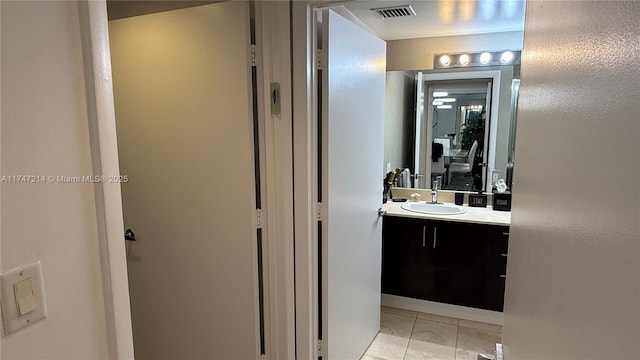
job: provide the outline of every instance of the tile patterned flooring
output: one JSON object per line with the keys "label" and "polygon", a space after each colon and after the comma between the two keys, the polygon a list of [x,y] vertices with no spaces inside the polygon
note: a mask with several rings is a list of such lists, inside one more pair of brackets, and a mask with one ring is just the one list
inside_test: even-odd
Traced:
{"label": "tile patterned flooring", "polygon": [[381,311],[381,327],[380,331],[360,360],[476,360],[478,353],[488,354],[494,356],[495,344],[501,342],[502,326],[436,315],[382,306]]}

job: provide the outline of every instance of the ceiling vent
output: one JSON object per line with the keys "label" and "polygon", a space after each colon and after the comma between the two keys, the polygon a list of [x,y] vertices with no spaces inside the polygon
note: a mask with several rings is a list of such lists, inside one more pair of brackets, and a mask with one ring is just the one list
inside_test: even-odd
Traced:
{"label": "ceiling vent", "polygon": [[394,18],[410,16],[416,16],[415,12],[410,5],[406,5],[402,6],[398,6],[381,8],[375,8],[370,10],[377,12],[382,18]]}

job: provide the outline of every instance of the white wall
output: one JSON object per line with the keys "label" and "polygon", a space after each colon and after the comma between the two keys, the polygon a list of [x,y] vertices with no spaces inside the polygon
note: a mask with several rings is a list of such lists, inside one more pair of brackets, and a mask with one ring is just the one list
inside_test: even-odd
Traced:
{"label": "white wall", "polygon": [[[1,208],[2,272],[41,259],[49,317],[2,339],[1,359],[98,359],[107,357],[107,339],[101,279],[94,187],[90,184],[17,184],[3,183]],[[75,2],[3,2],[1,6],[1,80],[2,175],[62,175],[71,176],[92,174],[89,138],[88,113],[82,55],[78,6]]]}
{"label": "white wall", "polygon": [[503,335],[507,359],[640,359],[640,176],[640,122],[638,118],[640,92],[639,59],[640,2],[527,2],[525,38],[516,149],[517,163],[515,177],[518,187],[514,194],[506,292]]}
{"label": "white wall", "polygon": [[[511,89],[514,72],[514,66],[502,66],[497,67],[500,71],[500,92],[498,108],[498,119],[496,139],[495,160],[495,164],[494,169],[488,169],[500,171],[500,177],[506,179],[506,173],[509,149],[509,141],[511,126]],[[491,180],[491,171],[487,175],[488,179]],[[514,168],[514,172],[518,171],[517,164]],[[515,189],[516,184],[512,185]]]}

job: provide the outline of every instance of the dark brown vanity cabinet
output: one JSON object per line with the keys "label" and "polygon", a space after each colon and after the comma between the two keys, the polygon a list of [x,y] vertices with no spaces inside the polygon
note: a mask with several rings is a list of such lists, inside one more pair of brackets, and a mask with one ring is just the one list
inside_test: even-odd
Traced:
{"label": "dark brown vanity cabinet", "polygon": [[508,227],[492,225],[439,221],[399,217],[385,216],[383,226],[382,276],[382,293],[491,310],[502,311],[506,270],[506,258],[508,246]]}
{"label": "dark brown vanity cabinet", "polygon": [[398,295],[414,298],[427,299],[427,285],[429,256],[427,240],[428,225],[425,221],[407,218],[406,219],[386,216],[383,222],[382,279],[382,289],[383,293]]}

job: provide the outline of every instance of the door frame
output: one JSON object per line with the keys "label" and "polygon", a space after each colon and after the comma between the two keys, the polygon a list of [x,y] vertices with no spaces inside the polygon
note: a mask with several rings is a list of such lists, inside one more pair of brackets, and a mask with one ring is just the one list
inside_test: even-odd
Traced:
{"label": "door frame", "polygon": [[[256,14],[256,35],[259,46],[256,61],[261,63],[262,75],[258,80],[258,87],[262,86],[262,106],[260,110],[262,121],[264,145],[264,179],[265,201],[263,212],[266,208],[266,237],[267,271],[266,286],[269,296],[268,310],[269,315],[268,336],[270,349],[268,353],[271,359],[295,359],[296,339],[295,295],[294,220],[292,215],[294,211],[292,112],[292,83],[290,33],[291,29],[290,3],[283,1],[263,2],[255,0]],[[271,84],[279,84],[279,93],[274,95],[280,100],[280,113],[272,113],[270,100],[274,97]]]}
{"label": "door frame", "polygon": [[[266,224],[268,240],[265,249],[267,256],[266,266],[265,293],[269,294],[268,309],[269,355],[261,359],[295,359],[294,264],[293,198],[292,92],[290,46],[290,4],[286,2],[256,2],[256,29],[263,46],[257,48],[256,61],[262,63],[262,75],[258,80],[259,93],[263,94],[264,101],[260,100],[264,147],[264,165],[266,197],[261,222]],[[87,77],[86,90],[89,110],[91,153],[94,174],[120,174],[116,132],[115,112],[111,71],[107,10],[105,0],[79,2],[85,73]],[[109,358],[120,359],[134,359],[125,245],[123,235],[124,227],[120,183],[97,183],[95,187],[98,233]],[[271,114],[271,105],[268,100],[272,82],[280,85],[280,114]]]}
{"label": "door frame", "polygon": [[[90,135],[91,157],[94,174],[104,174],[113,175],[120,174],[118,156],[115,120],[115,113],[111,72],[109,36],[106,1],[78,1],[85,79]],[[101,268],[103,297],[105,313],[108,354],[110,358],[123,359],[133,359],[134,355],[129,298],[127,267],[123,232],[124,228],[120,183],[101,183],[94,183],[96,206],[100,263]]]}
{"label": "door frame", "polygon": [[293,177],[294,185],[294,218],[295,254],[296,342],[296,359],[314,359],[318,357],[318,287],[317,275],[318,263],[318,212],[316,208],[318,186],[317,95],[315,85],[317,78],[314,64],[317,59],[317,35],[316,31],[315,6],[307,1],[291,1],[292,18],[291,31],[292,70],[293,148],[293,165],[296,170]]}

